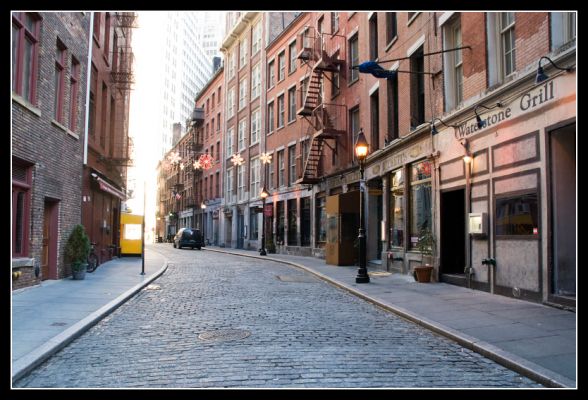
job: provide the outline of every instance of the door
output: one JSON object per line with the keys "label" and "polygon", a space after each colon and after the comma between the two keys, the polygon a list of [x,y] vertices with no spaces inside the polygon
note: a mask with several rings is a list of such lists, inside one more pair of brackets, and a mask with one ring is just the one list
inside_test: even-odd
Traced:
{"label": "door", "polygon": [[244,215],[240,212],[239,211],[237,218],[237,233],[238,231],[237,240],[237,248],[241,250],[244,246],[244,237],[245,233],[244,220]]}
{"label": "door", "polygon": [[41,280],[52,279],[57,279],[57,206],[58,202],[54,201],[46,200],[44,204],[43,232],[42,245],[41,268]]}
{"label": "door", "polygon": [[551,189],[552,205],[551,209],[552,231],[552,294],[569,298],[575,300],[576,290],[576,156],[576,125],[574,124],[552,131],[550,135],[551,149]]}
{"label": "door", "polygon": [[465,193],[465,189],[461,189],[441,193],[441,217],[440,224],[441,230],[440,263],[440,273],[455,275],[459,274],[464,275],[465,261]]}

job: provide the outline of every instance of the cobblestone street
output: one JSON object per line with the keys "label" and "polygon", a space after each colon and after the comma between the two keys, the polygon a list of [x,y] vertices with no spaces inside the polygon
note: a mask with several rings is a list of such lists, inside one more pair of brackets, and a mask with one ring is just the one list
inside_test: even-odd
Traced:
{"label": "cobblestone street", "polygon": [[322,387],[378,387],[387,388],[422,387],[542,387],[536,383],[446,339],[398,317],[295,268],[277,263],[196,250],[177,250],[170,247],[163,250],[172,262],[165,274],[34,371],[15,383],[14,387],[95,387],[114,388],[145,387],[178,388],[221,387]]}

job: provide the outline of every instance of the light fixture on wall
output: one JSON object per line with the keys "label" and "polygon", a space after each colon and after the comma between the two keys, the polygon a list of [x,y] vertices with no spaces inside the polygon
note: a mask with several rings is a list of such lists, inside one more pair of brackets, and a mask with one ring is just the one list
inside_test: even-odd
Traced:
{"label": "light fixture on wall", "polygon": [[535,83],[539,83],[544,81],[548,79],[549,78],[545,73],[542,66],[541,65],[541,61],[544,59],[548,60],[554,67],[560,70],[564,70],[570,73],[573,69],[573,67],[563,68],[560,67],[555,64],[549,57],[543,56],[539,59]]}
{"label": "light fixture on wall", "polygon": [[502,103],[498,102],[493,106],[488,107],[481,104],[476,105],[475,109],[474,107],[474,112],[476,119],[478,129],[482,129],[486,124],[486,122],[482,120],[480,116],[478,115],[477,110],[480,106],[481,107],[487,110],[490,110],[497,107],[502,107]]}
{"label": "light fixture on wall", "polygon": [[437,117],[434,117],[431,121],[430,126],[431,124],[431,134],[434,135],[435,135],[439,133],[435,126],[435,121],[439,121],[440,122],[447,127],[457,128],[458,126],[445,123],[444,121]]}

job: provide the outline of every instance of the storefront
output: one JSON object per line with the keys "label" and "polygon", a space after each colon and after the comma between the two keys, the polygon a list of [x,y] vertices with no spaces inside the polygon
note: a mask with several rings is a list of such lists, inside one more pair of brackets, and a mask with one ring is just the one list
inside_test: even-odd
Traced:
{"label": "storefront", "polygon": [[[438,275],[440,280],[490,292],[535,301],[548,301],[575,306],[576,280],[576,200],[576,73],[565,73],[538,84],[531,82],[503,91],[479,102],[486,105],[501,104],[480,115],[483,126],[479,126],[469,112],[469,119],[456,115],[448,124],[455,124],[456,128],[446,128],[435,136],[435,146],[440,152],[439,196],[435,204],[439,217]],[[464,161],[466,154],[473,158]]]}

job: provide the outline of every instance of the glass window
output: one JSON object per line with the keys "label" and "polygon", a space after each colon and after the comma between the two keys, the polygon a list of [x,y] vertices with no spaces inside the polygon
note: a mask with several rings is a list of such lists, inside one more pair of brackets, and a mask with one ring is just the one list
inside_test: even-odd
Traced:
{"label": "glass window", "polygon": [[404,181],[403,170],[401,169],[391,173],[390,214],[390,246],[402,247],[404,244],[404,231],[405,227],[404,214]]}
{"label": "glass window", "polygon": [[327,225],[326,202],[326,197],[316,197],[316,234],[317,235],[316,239],[317,245],[320,243],[325,243],[327,238]]}
{"label": "glass window", "polygon": [[[359,53],[358,38],[357,34],[349,40],[350,58],[350,62],[351,66],[359,65]],[[359,77],[359,73],[358,69],[351,69],[351,75],[349,81],[354,83]]]}
{"label": "glass window", "polygon": [[410,226],[411,248],[415,248],[418,242],[419,233],[424,229],[432,230],[432,208],[431,185],[431,163],[426,161],[411,165],[411,172],[410,214]]}
{"label": "glass window", "polygon": [[296,68],[296,56],[297,58],[296,49],[296,40],[289,45],[289,54],[290,58],[289,67],[289,73],[295,72]]}
{"label": "glass window", "polygon": [[274,129],[274,105],[273,100],[272,102],[268,104],[267,109],[268,109],[267,114],[268,122],[267,120],[268,133],[272,132]]}
{"label": "glass window", "polygon": [[514,197],[496,198],[496,235],[538,235],[538,206],[536,193],[532,193]]}
{"label": "glass window", "polygon": [[277,221],[276,240],[277,244],[284,244],[285,223],[284,202],[285,201],[278,201],[277,204]]}
{"label": "glass window", "polygon": [[288,241],[288,245],[297,245],[297,219],[298,215],[297,204],[297,199],[288,200]]}
{"label": "glass window", "polygon": [[505,13],[501,13],[500,20],[500,29],[502,50],[503,70],[505,77],[511,74],[515,71],[515,36],[514,32],[515,18],[515,12],[507,12]]}
{"label": "glass window", "polygon": [[278,66],[279,70],[278,81],[284,80],[285,76],[285,69],[286,59],[285,52],[281,52],[278,56]]}
{"label": "glass window", "polygon": [[259,215],[254,208],[250,208],[250,222],[249,220],[250,239],[254,239],[253,240],[258,238],[258,217]]}

